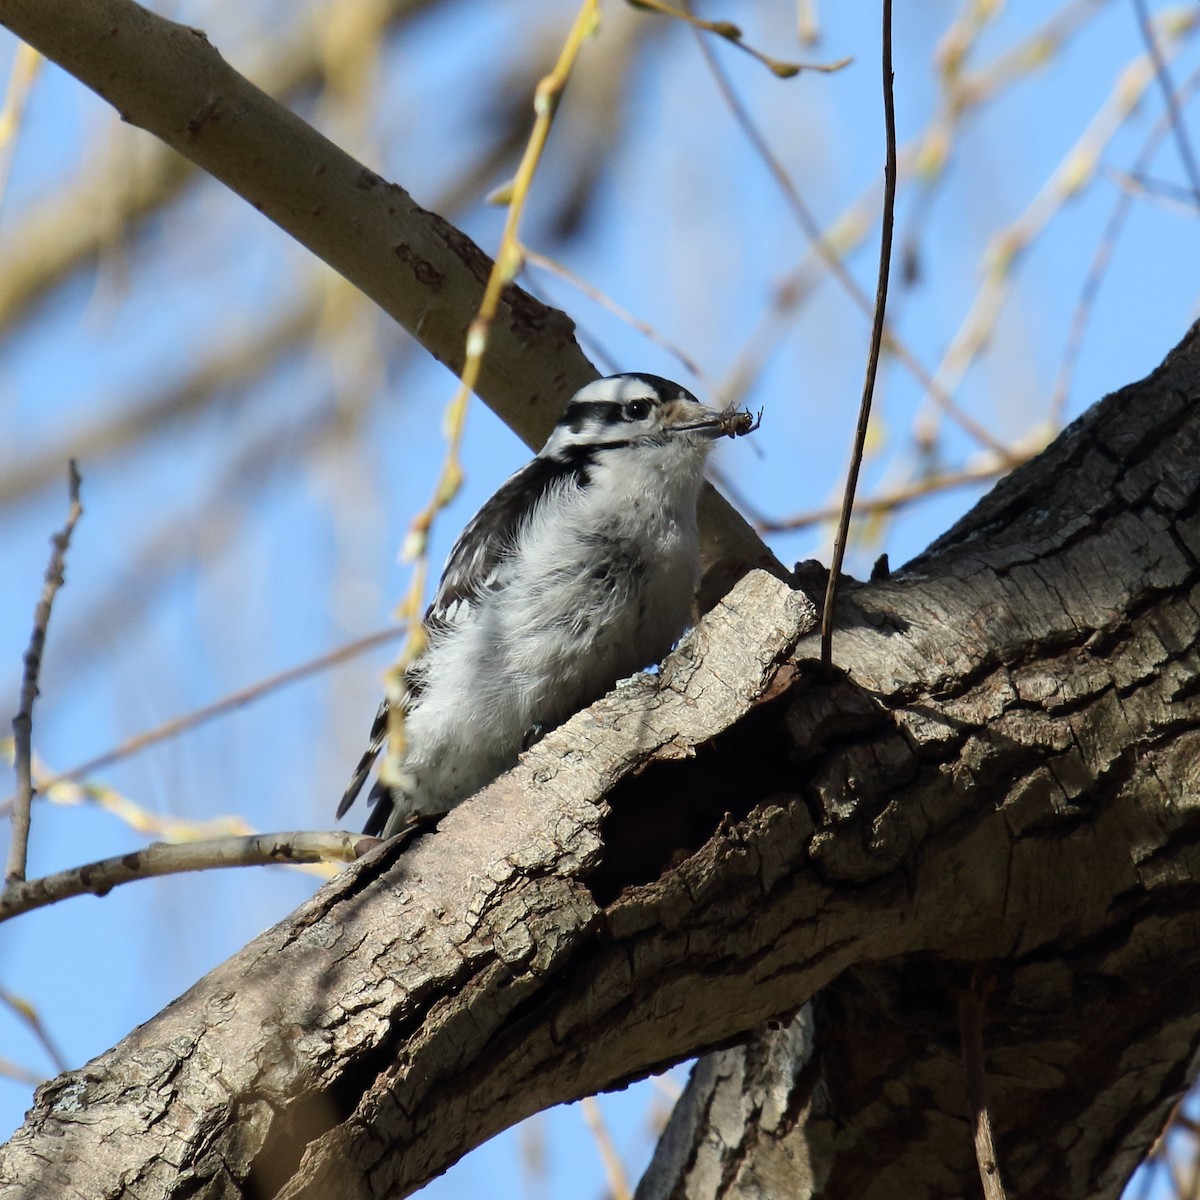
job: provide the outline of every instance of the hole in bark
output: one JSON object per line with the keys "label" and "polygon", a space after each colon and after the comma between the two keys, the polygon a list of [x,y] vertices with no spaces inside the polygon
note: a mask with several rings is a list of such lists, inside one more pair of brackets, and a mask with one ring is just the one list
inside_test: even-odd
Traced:
{"label": "hole in bark", "polygon": [[640,773],[622,780],[609,796],[611,810],[602,827],[605,858],[587,881],[598,903],[608,905],[624,888],[654,881],[668,868],[688,857],[708,841],[727,814],[734,820],[744,818],[757,804],[798,791],[797,772],[787,753],[779,750],[792,742],[785,721],[788,707],[786,694],[759,706],[714,740],[696,748],[695,758],[651,761]]}
{"label": "hole in bark", "polygon": [[309,1093],[288,1103],[282,1111],[273,1105],[275,1112],[268,1135],[252,1163],[247,1182],[247,1191],[252,1200],[270,1200],[291,1180],[298,1168],[301,1157],[308,1144],[339,1123],[345,1114],[336,1111],[336,1098],[326,1093]]}

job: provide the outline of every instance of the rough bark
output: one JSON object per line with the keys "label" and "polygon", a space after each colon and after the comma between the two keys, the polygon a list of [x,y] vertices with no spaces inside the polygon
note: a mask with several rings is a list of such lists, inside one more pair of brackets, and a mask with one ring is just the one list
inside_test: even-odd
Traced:
{"label": "rough bark", "polygon": [[[933,1196],[969,1194],[977,1187],[954,1020],[956,992],[979,970],[992,978],[986,1041],[991,1098],[1006,1179],[1019,1194],[1113,1197],[1191,1076],[1200,1024],[1188,981],[1200,964],[1197,588],[1200,539],[1200,332],[1196,330],[1153,378],[1105,400],[904,571],[846,596],[834,655],[846,673],[827,683],[814,674],[810,610],[800,595],[762,573],[749,576],[670,659],[659,681],[643,676],[554,732],[516,768],[403,854],[382,847],[104,1056],[41,1089],[27,1124],[0,1154],[1,1195],[374,1197],[406,1194],[490,1134],[531,1112],[739,1039],[813,998],[814,1065],[798,1070],[793,1029],[782,1048],[758,1041],[731,1093],[757,1108],[745,1137],[778,1145],[773,1155],[746,1143],[714,1103],[661,1195],[792,1194]],[[790,1087],[759,1100],[768,1060],[784,1067]],[[712,1185],[696,1183],[707,1146]]]}
{"label": "rough bark", "polygon": [[[1200,769],[1197,557],[1200,550],[1200,336],[1195,327],[1157,374],[1103,401],[1033,464],[1012,476],[924,555],[886,583],[860,589],[844,609],[835,657],[890,716],[894,737],[846,747],[842,760],[814,773],[806,789],[819,817],[812,865],[830,878],[875,889],[898,872],[907,878],[906,909],[928,890],[930,871],[944,872],[958,897],[939,914],[944,933],[934,945],[899,938],[894,953],[852,966],[818,994],[794,1024],[760,1030],[750,1042],[699,1062],[638,1191],[638,1200],[733,1197],[945,1197],[978,1194],[955,1009],[956,995],[973,981],[986,994],[985,1065],[1002,1175],[1012,1195],[1115,1197],[1195,1075],[1200,1021],[1195,1000]],[[890,795],[872,777],[915,775]],[[865,808],[844,798],[865,785],[875,796]]]}

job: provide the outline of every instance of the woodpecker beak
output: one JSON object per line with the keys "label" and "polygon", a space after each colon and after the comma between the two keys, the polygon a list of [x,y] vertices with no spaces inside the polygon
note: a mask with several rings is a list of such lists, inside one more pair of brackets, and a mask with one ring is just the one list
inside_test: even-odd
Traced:
{"label": "woodpecker beak", "polygon": [[747,413],[730,409],[716,410],[695,401],[680,398],[672,402],[668,413],[669,427],[672,433],[694,433],[712,439],[723,436],[736,437],[749,433],[758,427],[758,422]]}

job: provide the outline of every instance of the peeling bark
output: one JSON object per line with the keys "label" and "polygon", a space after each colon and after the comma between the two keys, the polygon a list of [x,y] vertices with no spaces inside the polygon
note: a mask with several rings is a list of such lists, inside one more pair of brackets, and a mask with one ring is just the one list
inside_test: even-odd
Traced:
{"label": "peeling bark", "polygon": [[[746,577],[653,677],[638,677],[546,738],[512,771],[401,854],[384,845],[106,1054],[41,1089],[26,1125],[0,1153],[0,1195],[373,1197],[405,1195],[489,1135],[544,1106],[611,1086],[784,1020],[781,1030],[702,1064],[642,1196],[806,1195],[917,1196],[970,1195],[976,1180],[955,1021],[956,993],[978,969],[993,977],[985,1039],[989,1091],[1005,1180],[1020,1194],[1114,1197],[1192,1074],[1200,1025],[1188,982],[1200,964],[1198,614],[1200,527],[1200,333],[1194,330],[1157,374],[1101,403],[900,574],[848,590],[839,617],[834,681],[818,677],[811,609],[801,593],[760,572]],[[810,999],[811,1032],[785,1024]]]}

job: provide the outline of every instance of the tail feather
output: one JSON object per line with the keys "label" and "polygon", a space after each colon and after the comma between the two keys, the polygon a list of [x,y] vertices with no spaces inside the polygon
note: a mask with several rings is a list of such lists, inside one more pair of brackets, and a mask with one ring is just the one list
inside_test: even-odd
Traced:
{"label": "tail feather", "polygon": [[390,789],[377,780],[368,796],[369,814],[362,832],[368,836],[382,837],[394,809],[394,803]]}
{"label": "tail feather", "polygon": [[[349,809],[360,792],[387,740],[389,703],[385,699],[379,707],[372,726],[369,744],[354,771],[336,811],[336,819],[340,820]],[[373,815],[368,823],[375,823]]]}

